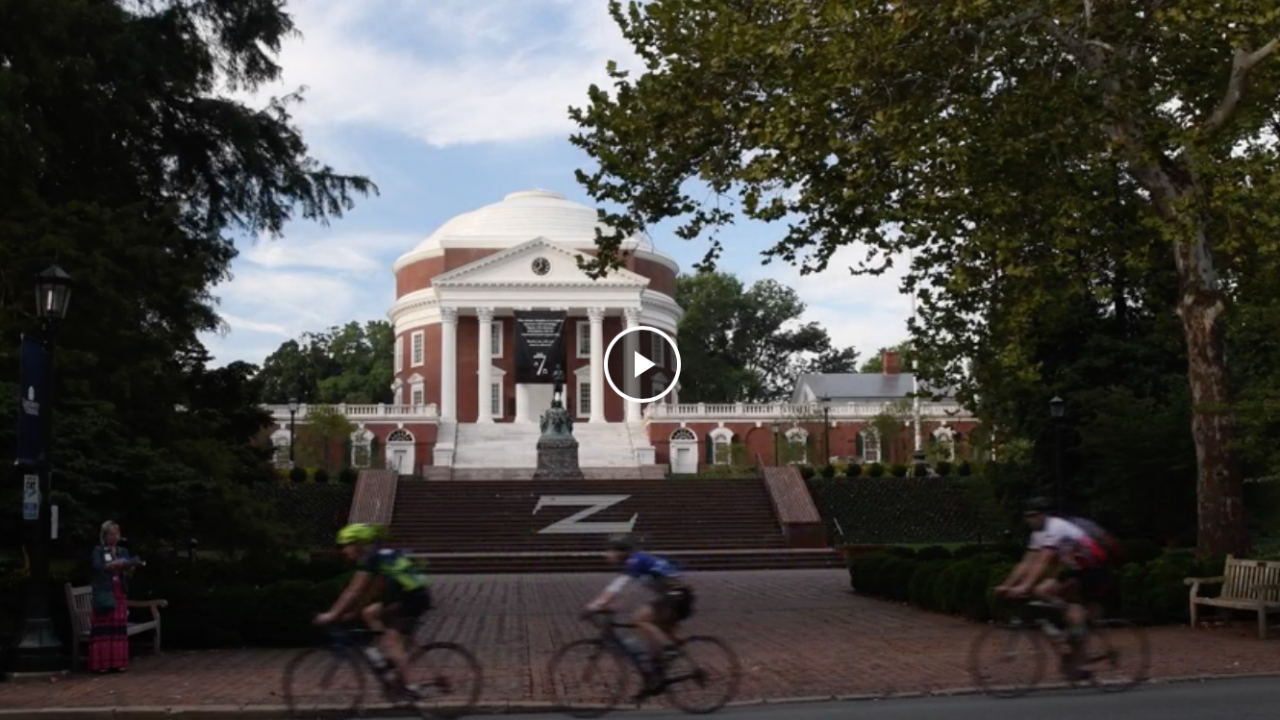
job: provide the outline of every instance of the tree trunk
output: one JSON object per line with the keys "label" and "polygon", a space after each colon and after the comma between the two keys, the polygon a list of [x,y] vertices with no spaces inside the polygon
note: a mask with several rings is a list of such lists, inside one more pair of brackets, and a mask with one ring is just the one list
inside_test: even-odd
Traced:
{"label": "tree trunk", "polygon": [[1192,404],[1192,431],[1196,445],[1198,477],[1198,521],[1197,550],[1200,555],[1239,554],[1246,544],[1241,480],[1238,465],[1230,448],[1235,429],[1231,410],[1225,351],[1225,297],[1216,284],[1205,228],[1201,224],[1186,241],[1174,244],[1180,288],[1178,313],[1182,321],[1188,357],[1188,375]]}

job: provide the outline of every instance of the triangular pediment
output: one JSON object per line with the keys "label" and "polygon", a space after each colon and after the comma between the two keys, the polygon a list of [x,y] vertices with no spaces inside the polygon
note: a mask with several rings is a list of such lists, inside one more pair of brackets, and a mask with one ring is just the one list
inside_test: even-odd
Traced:
{"label": "triangular pediment", "polygon": [[597,280],[589,277],[578,266],[578,258],[590,258],[586,254],[561,246],[540,237],[485,257],[432,278],[433,287],[517,286],[544,286],[577,285],[604,287],[628,287],[643,288],[648,286],[649,279],[625,269],[612,270],[606,277]]}

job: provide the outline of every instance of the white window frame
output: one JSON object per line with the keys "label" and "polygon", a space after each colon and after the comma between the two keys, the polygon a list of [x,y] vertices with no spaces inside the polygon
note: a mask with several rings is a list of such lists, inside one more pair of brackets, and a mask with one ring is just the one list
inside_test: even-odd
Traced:
{"label": "white window frame", "polygon": [[504,327],[501,319],[494,317],[490,323],[491,345],[491,359],[502,359],[504,351],[503,338],[504,340]]}
{"label": "white window frame", "polygon": [[591,409],[591,383],[589,378],[583,378],[579,377],[576,381],[575,408],[577,417],[581,418],[586,417],[590,417]]}
{"label": "white window frame", "polygon": [[650,349],[651,353],[650,358],[657,365],[661,367],[666,367],[666,343],[664,339],[655,333],[648,333],[651,340],[651,345]]}
{"label": "white window frame", "polygon": [[398,373],[403,371],[404,360],[403,356],[404,346],[404,338],[402,334],[396,338],[394,351],[395,355],[394,362],[394,371]]}
{"label": "white window frame", "polygon": [[732,461],[732,446],[733,432],[724,427],[718,427],[707,434],[712,439],[712,464],[717,465],[729,465]]}
{"label": "white window frame", "polygon": [[[808,454],[809,447],[808,442],[809,434],[806,429],[799,427],[793,427],[785,431],[784,440],[787,444],[789,450],[791,445],[795,444],[799,444],[801,448],[800,459],[793,461],[801,464],[808,464],[809,461]],[[792,454],[788,451],[788,455]]]}
{"label": "white window frame", "polygon": [[881,462],[881,450],[879,438],[875,430],[870,428],[862,429],[859,434],[862,439],[863,452],[862,461],[868,464]]}
{"label": "white window frame", "polygon": [[290,436],[288,429],[279,429],[272,434],[271,439],[273,447],[273,463],[278,468],[289,468],[290,464],[289,460]]}
{"label": "white window frame", "polygon": [[[667,389],[668,384],[666,376],[660,372],[651,377],[651,397],[655,397]],[[660,402],[667,399],[665,397],[655,402]]]}
{"label": "white window frame", "polygon": [[425,364],[425,331],[414,331],[411,335],[411,350],[412,354],[411,363],[411,367],[418,367]]}
{"label": "white window frame", "polygon": [[946,456],[944,459],[951,462],[955,461],[956,456],[955,439],[955,434],[953,429],[944,425],[934,430],[932,434],[935,443],[946,447]]}
{"label": "white window frame", "polygon": [[[352,433],[351,440],[352,444],[351,448],[350,465],[354,468],[365,468],[372,467],[372,442],[375,437],[373,433],[362,427]],[[358,453],[364,451],[363,463]]]}
{"label": "white window frame", "polygon": [[575,355],[576,359],[589,359],[591,356],[590,342],[591,338],[591,324],[588,319],[587,321],[579,321],[576,326],[577,328]]}
{"label": "white window frame", "polygon": [[394,390],[393,405],[400,406],[406,404],[403,402],[404,394],[404,389],[403,385],[395,385]]}
{"label": "white window frame", "polygon": [[502,401],[506,399],[502,395],[502,380],[495,380],[489,384],[489,414],[496,420],[502,420]]}

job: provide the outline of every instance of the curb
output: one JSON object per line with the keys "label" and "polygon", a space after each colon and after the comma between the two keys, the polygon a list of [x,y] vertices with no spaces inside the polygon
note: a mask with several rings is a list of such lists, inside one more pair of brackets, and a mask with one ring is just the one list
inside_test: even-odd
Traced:
{"label": "curb", "polygon": [[[226,720],[278,720],[289,715],[284,705],[259,705],[241,706],[221,705],[156,706],[0,709],[0,720]],[[808,704],[828,702],[861,702],[982,695],[983,691],[975,687],[958,687],[942,690],[787,697],[731,702],[725,708]],[[1144,685],[1172,685],[1248,679],[1280,678],[1280,672],[1259,672],[1255,673],[1174,676],[1147,680]],[[555,712],[555,704],[550,702],[528,701],[508,704],[482,704],[476,708],[475,715],[537,714]],[[367,707],[362,717],[403,717],[406,709],[383,705]],[[1040,686],[1038,692],[1062,690],[1071,688],[1067,683],[1051,683]],[[634,707],[618,707],[614,712],[635,712]]]}

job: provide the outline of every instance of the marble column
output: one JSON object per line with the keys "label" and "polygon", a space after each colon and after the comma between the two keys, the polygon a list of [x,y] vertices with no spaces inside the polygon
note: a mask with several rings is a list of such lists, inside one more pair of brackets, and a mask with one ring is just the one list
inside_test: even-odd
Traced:
{"label": "marble column", "polygon": [[457,420],[456,398],[457,394],[457,330],[458,312],[456,308],[440,308],[441,320],[441,389],[440,396],[441,400],[440,413],[441,419]]}
{"label": "marble column", "polygon": [[604,364],[603,321],[605,314],[604,308],[598,307],[588,308],[589,327],[590,361],[589,371],[590,375],[590,413],[589,422],[602,423],[606,421],[604,409],[605,389],[605,383],[603,374]]}
{"label": "marble column", "polygon": [[478,406],[477,423],[492,423],[492,358],[493,354],[492,341],[492,324],[494,317],[494,309],[490,307],[477,307],[476,312],[479,326],[478,351]]}
{"label": "marble column", "polygon": [[[624,337],[626,360],[623,364],[625,373],[624,388],[627,394],[633,397],[639,397],[639,379],[634,374],[634,357],[641,337],[644,333],[634,332]],[[624,400],[626,411],[626,422],[639,422],[641,418],[641,407],[640,403],[628,400]],[[625,308],[626,328],[631,329],[639,326],[640,308]]]}

